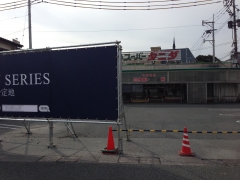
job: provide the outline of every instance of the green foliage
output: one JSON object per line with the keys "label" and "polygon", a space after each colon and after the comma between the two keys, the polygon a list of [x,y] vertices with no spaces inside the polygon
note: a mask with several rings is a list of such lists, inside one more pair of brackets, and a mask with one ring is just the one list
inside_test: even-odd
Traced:
{"label": "green foliage", "polygon": [[[197,62],[212,62],[212,60],[213,56],[211,55],[206,55],[208,56],[204,55],[200,55],[196,57]],[[215,61],[221,61],[216,57],[215,57]]]}

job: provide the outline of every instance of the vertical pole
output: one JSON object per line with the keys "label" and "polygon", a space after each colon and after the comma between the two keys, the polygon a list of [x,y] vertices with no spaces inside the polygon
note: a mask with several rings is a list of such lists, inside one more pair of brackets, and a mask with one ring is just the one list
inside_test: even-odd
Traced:
{"label": "vertical pole", "polygon": [[[234,36],[234,55],[235,59],[238,59],[238,54],[237,39],[237,28],[236,15],[236,11],[235,0],[231,1],[233,2],[233,22]],[[238,60],[238,65],[240,63]]]}
{"label": "vertical pole", "polygon": [[[29,29],[29,49],[32,49],[32,40],[31,25],[31,0],[28,0],[28,15]],[[30,132],[30,120],[28,123],[28,128]]]}
{"label": "vertical pole", "polygon": [[120,124],[122,121],[124,115],[122,109],[123,111],[122,106],[123,106],[122,101],[122,67],[121,69],[122,65],[121,57],[122,55],[122,48],[119,44],[119,42],[117,42],[118,49],[117,52],[117,59],[118,65],[117,69],[118,75],[118,125],[117,123],[118,129],[118,150],[119,154],[123,154],[123,147],[122,142],[123,144],[120,132]]}
{"label": "vertical pole", "polygon": [[[122,120],[124,120],[125,128],[127,131],[128,129],[126,120],[125,113],[123,105],[122,92],[122,48],[123,47],[119,46],[119,59],[118,59],[120,63],[119,64],[119,73],[120,71],[119,75],[120,74],[119,80],[120,88],[119,86],[120,93],[119,91],[120,95],[120,102],[119,106],[120,104],[121,116]],[[130,138],[130,132],[126,131],[127,141],[131,141]]]}
{"label": "vertical pole", "polygon": [[214,27],[214,22],[215,24],[214,19],[214,13],[213,16],[213,28],[212,32],[213,40],[213,58],[212,56],[213,60],[213,63],[215,63],[215,35],[214,30],[215,32]]}
{"label": "vertical pole", "polygon": [[186,48],[186,63],[191,63],[188,61],[187,54],[187,46]]}
{"label": "vertical pole", "polygon": [[119,127],[117,127],[118,131],[118,154],[121,155],[123,154],[123,144],[122,139],[120,133],[120,124],[116,125]]}
{"label": "vertical pole", "polygon": [[183,93],[182,82],[181,85],[181,103],[183,103]]}
{"label": "vertical pole", "polygon": [[[125,129],[127,130],[131,128],[129,127],[128,129],[127,124],[127,123],[124,111],[124,109],[122,106],[122,111],[124,114],[123,113],[123,118],[125,126]],[[128,131],[126,131],[127,140],[128,141],[130,142],[131,141],[130,138],[130,132]]]}
{"label": "vertical pole", "polygon": [[[32,131],[31,133],[29,128],[31,128],[25,124],[25,118],[23,122],[23,123],[27,131],[26,135],[27,134],[32,134]],[[28,123],[29,123],[29,122],[28,121]]]}
{"label": "vertical pole", "polygon": [[31,20],[31,0],[28,0],[28,16],[29,30],[29,49],[32,49],[32,35]]}
{"label": "vertical pole", "polygon": [[28,121],[28,123],[27,134],[32,134],[32,132],[30,130],[30,121]]}
{"label": "vertical pole", "polygon": [[53,145],[53,122],[50,121],[49,124],[49,144],[48,148],[52,148],[56,146]]}
{"label": "vertical pole", "polygon": [[119,115],[122,115],[122,62],[121,58],[122,52],[122,48],[118,43],[118,60],[117,58],[118,64],[118,87],[119,85],[118,90],[118,94],[119,96],[118,101],[119,105],[118,103],[119,109]]}

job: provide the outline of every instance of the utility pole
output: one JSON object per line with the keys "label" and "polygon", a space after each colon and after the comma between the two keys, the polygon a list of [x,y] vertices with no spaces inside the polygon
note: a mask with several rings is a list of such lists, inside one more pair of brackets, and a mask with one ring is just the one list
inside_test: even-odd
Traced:
{"label": "utility pole", "polygon": [[215,35],[214,30],[215,32],[214,27],[214,13],[213,15],[213,23],[212,24],[213,28],[212,33],[212,37],[213,41],[212,39],[213,43],[213,64],[215,61]]}
{"label": "utility pole", "polygon": [[234,47],[234,56],[237,60],[238,59],[238,66],[240,62],[239,63],[240,59],[239,60],[238,58],[238,54],[237,39],[237,28],[236,13],[235,0],[233,0],[233,25],[234,39],[234,43],[233,41]]}
{"label": "utility pole", "polygon": [[29,49],[32,49],[32,35],[31,20],[31,0],[28,0],[28,15],[29,29]]}
{"label": "utility pole", "polygon": [[[233,43],[234,49],[233,49],[231,57],[232,63],[236,64],[236,67],[239,67],[240,62],[240,58],[238,58],[238,45],[237,40],[238,42],[237,37],[237,26],[240,27],[240,23],[238,23],[240,20],[238,19],[237,21],[236,16],[236,10],[238,11],[240,10],[236,7],[235,2],[235,0],[224,0],[224,6],[225,6],[228,8],[226,9],[230,16],[231,17],[233,17],[234,18],[230,21],[228,21],[228,27],[229,29],[233,29]],[[230,8],[230,7],[232,6],[232,12]]]}
{"label": "utility pole", "polygon": [[203,43],[205,43],[207,41],[208,41],[212,44],[213,48],[213,53],[212,60],[214,64],[215,60],[215,35],[214,31],[218,29],[214,29],[214,22],[215,24],[214,19],[214,13],[213,15],[213,20],[212,22],[208,22],[203,20],[202,22],[202,26],[206,25],[205,24],[209,25],[212,29],[204,31],[208,34],[211,34],[212,32],[212,40],[206,40],[204,38]]}

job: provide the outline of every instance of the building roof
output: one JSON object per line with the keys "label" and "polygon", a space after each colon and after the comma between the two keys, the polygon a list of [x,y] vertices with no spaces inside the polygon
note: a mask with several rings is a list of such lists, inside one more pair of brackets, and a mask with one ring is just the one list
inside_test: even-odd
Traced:
{"label": "building roof", "polygon": [[[7,44],[11,46],[15,46],[17,48],[21,48],[24,46],[19,43],[5,39],[1,37],[0,38],[0,42],[6,43]],[[0,47],[0,49],[6,50],[4,48]]]}

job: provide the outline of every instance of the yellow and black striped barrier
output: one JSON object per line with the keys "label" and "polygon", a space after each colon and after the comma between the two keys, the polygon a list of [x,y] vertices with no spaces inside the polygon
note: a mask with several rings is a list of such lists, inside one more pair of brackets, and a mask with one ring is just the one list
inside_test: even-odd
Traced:
{"label": "yellow and black striped barrier", "polygon": [[[181,133],[185,132],[182,130],[141,130],[143,129],[135,130],[131,129],[125,130],[120,129],[120,132],[168,132]],[[240,133],[240,131],[189,131],[186,133],[198,134],[196,133],[209,134],[236,134]],[[114,131],[119,131],[117,130],[111,130]]]}

